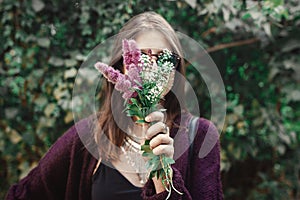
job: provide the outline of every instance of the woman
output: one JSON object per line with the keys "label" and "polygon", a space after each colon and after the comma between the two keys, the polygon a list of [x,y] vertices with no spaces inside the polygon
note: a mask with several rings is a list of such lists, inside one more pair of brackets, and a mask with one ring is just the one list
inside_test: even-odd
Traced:
{"label": "woman", "polygon": [[[21,181],[10,188],[6,197],[7,200],[18,199],[68,199],[73,200],[78,199],[91,200],[112,199],[147,199],[151,200],[166,199],[168,193],[162,184],[160,179],[153,178],[143,183],[140,173],[129,173],[135,167],[127,164],[125,155],[120,154],[119,148],[123,147],[129,137],[127,132],[120,128],[126,126],[126,115],[113,116],[114,109],[120,112],[122,103],[118,103],[112,110],[111,103],[113,96],[114,85],[107,82],[105,90],[106,97],[96,120],[92,118],[82,120],[68,130],[50,149],[35,168]],[[170,198],[174,200],[183,199],[223,199],[222,189],[220,177],[220,149],[218,141],[204,159],[198,157],[198,153],[205,137],[218,138],[218,133],[215,127],[207,120],[200,118],[197,122],[196,136],[191,151],[187,148],[172,166],[174,187],[183,194],[172,191]],[[150,146],[154,154],[159,155],[164,154],[172,159],[182,146],[188,146],[188,129],[192,115],[186,112],[179,97],[183,95],[184,84],[176,72],[171,92],[167,93],[162,104],[167,110],[165,114],[159,111],[151,113],[145,120],[152,123],[144,133],[146,138],[150,140]],[[140,49],[150,50],[154,63],[160,50],[166,48],[178,55],[182,55],[180,44],[172,27],[159,15],[153,12],[146,12],[132,18],[120,31],[115,43],[113,55],[110,65],[125,73],[121,58],[122,53],[121,48],[123,39],[135,39]],[[93,157],[78,135],[79,130],[86,133],[84,137],[92,139],[91,143],[98,153],[97,158]],[[141,136],[143,130],[139,125],[132,125],[130,130],[137,136]],[[177,72],[184,75],[183,60],[181,58],[176,67]],[[143,140],[133,140],[134,144],[141,145]],[[172,139],[178,134],[177,142]]]}

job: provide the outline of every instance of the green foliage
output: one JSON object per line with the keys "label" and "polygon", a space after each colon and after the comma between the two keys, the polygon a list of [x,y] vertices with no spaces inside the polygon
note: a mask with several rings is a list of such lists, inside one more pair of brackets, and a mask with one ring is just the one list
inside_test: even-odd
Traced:
{"label": "green foliage", "polygon": [[[116,33],[127,20],[138,13],[148,10],[153,10],[164,16],[175,29],[192,37],[208,50],[219,68],[225,84],[228,99],[226,122],[221,136],[222,154],[222,175],[225,195],[225,199],[300,199],[299,175],[300,171],[300,153],[299,149],[300,135],[300,87],[299,44],[300,6],[298,0],[288,0],[243,1],[199,0],[193,5],[183,1],[151,1],[139,0],[102,2],[94,1],[83,1],[73,2],[65,0],[41,1],[42,0],[20,1],[2,0],[0,4],[1,19],[0,24],[0,53],[1,57],[0,68],[0,178],[0,198],[4,196],[9,186],[27,174],[59,136],[72,125],[71,99],[74,80],[81,63],[95,46]],[[188,67],[187,75],[199,96],[200,108],[204,117],[210,118],[210,104],[209,95],[204,83],[193,69]]]}

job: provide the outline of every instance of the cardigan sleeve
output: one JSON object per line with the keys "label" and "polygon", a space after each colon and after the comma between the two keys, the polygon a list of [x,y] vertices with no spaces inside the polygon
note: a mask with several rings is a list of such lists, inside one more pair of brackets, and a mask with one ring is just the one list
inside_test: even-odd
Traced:
{"label": "cardigan sleeve", "polygon": [[[222,200],[223,198],[220,169],[220,149],[219,134],[217,129],[212,122],[203,118],[200,118],[197,123],[198,127],[194,142],[190,163],[186,163],[187,167],[179,166],[189,170],[187,170],[187,179],[184,179],[179,170],[172,165],[173,171],[173,182],[176,189],[183,193],[183,195],[178,194],[173,190],[169,200],[189,200],[193,199],[210,200]],[[146,200],[165,200],[168,194],[166,191],[156,194],[155,188],[152,180],[149,180],[143,188],[142,198]]]}
{"label": "cardigan sleeve", "polygon": [[194,142],[193,157],[190,164],[191,165],[189,177],[190,181],[190,186],[189,190],[193,199],[212,200],[223,200],[223,194],[221,181],[220,166],[220,149],[219,134],[217,129],[211,121],[201,118],[198,121],[198,131]]}
{"label": "cardigan sleeve", "polygon": [[11,186],[6,195],[6,200],[24,200],[31,199],[29,200],[52,199],[64,199],[66,184],[68,173],[68,168],[70,161],[70,152],[74,137],[76,137],[75,131],[75,125],[56,141],[44,156],[39,162],[37,166],[24,178],[17,183]]}
{"label": "cardigan sleeve", "polygon": [[[169,199],[172,200],[190,200],[192,199],[188,191],[185,186],[185,184],[180,172],[173,166],[172,165],[173,175],[173,184],[175,188],[175,189],[182,193],[183,193],[183,195],[179,194],[174,190],[172,189],[171,195]],[[169,192],[165,191],[158,193],[156,193],[154,184],[152,180],[149,180],[145,185],[143,188],[142,194],[142,198],[145,200],[165,200],[168,195],[168,193]]]}

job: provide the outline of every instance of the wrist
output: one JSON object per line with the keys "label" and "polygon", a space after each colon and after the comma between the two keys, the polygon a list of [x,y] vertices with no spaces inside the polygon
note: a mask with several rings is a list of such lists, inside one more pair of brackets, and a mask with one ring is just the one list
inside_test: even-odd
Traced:
{"label": "wrist", "polygon": [[166,190],[162,182],[162,178],[157,179],[157,177],[153,177],[152,180],[154,184],[156,192],[156,193],[160,193]]}

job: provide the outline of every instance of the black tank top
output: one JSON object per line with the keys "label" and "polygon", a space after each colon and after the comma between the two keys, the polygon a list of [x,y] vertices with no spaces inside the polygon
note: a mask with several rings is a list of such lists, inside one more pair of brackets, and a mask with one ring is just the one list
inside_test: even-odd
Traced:
{"label": "black tank top", "polygon": [[124,177],[119,171],[104,164],[100,163],[100,164],[92,179],[93,183],[92,184],[92,200],[142,200],[141,195],[141,188],[135,186]]}

